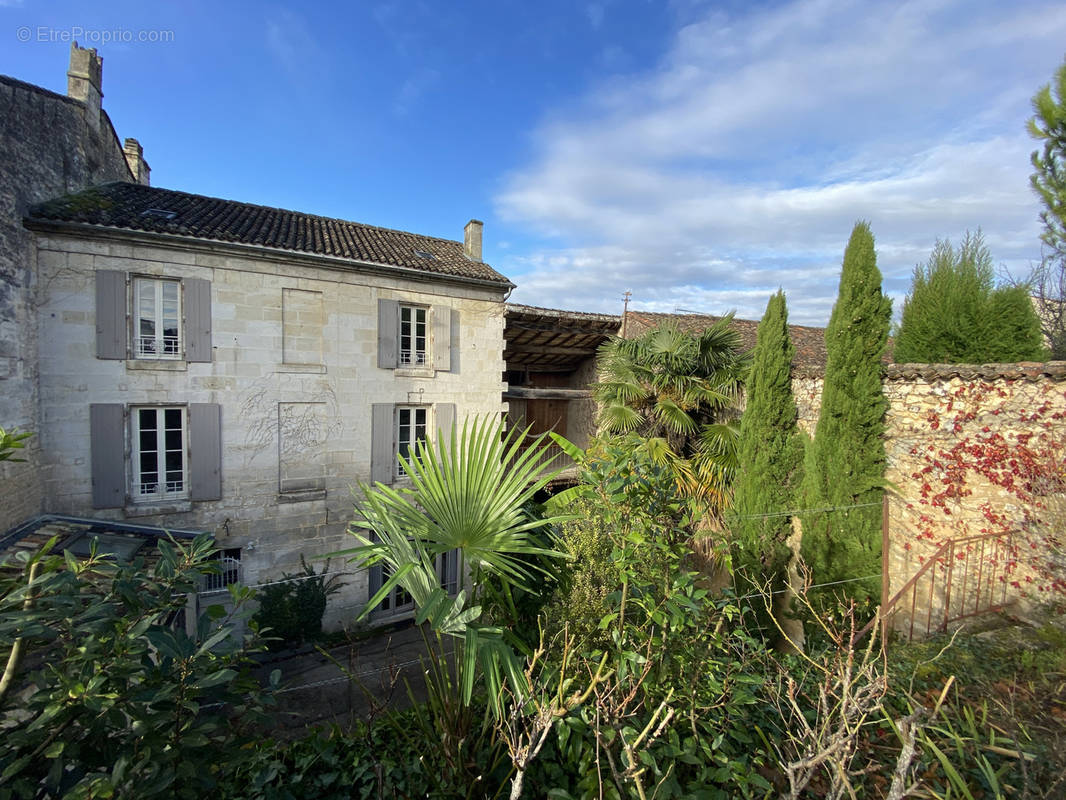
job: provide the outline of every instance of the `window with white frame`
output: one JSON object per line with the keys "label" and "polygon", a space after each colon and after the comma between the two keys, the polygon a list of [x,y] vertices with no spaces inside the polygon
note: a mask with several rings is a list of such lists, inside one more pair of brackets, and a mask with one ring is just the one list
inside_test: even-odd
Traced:
{"label": "window with white frame", "polygon": [[428,309],[421,306],[399,305],[399,366],[425,366],[427,362],[427,340]]}
{"label": "window with white frame", "polygon": [[148,500],[183,497],[187,496],[187,434],[186,411],[184,407],[133,407],[131,411],[132,429],[132,495],[134,500]]}
{"label": "window with white frame", "polygon": [[[396,410],[396,435],[397,453],[409,461],[414,453],[418,442],[426,440],[427,436],[428,408],[423,406],[398,406]],[[397,458],[396,465],[396,477],[404,477],[406,472]]]}
{"label": "window with white frame", "polygon": [[133,279],[134,333],[134,353],[136,358],[178,359],[182,357],[181,326],[181,281],[175,280],[137,277]]}

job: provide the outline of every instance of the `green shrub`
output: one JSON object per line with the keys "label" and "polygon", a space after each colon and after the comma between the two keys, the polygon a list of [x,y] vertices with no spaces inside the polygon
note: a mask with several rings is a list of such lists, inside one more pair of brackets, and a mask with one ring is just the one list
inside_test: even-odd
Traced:
{"label": "green shrub", "polygon": [[622,539],[614,538],[610,560],[616,585],[606,598],[607,612],[598,623],[605,636],[579,655],[574,674],[587,676],[606,653],[609,673],[588,702],[555,723],[554,735],[530,769],[526,784],[553,787],[553,798],[579,798],[592,796],[681,798],[698,797],[762,797],[772,788],[763,773],[771,761],[757,729],[773,729],[774,720],[766,716],[762,693],[765,682],[765,650],[762,642],[748,635],[740,624],[740,609],[728,598],[713,599],[698,583],[698,574],[686,568],[689,553],[683,544],[672,544],[652,530],[631,530]]}
{"label": "green shrub", "polygon": [[304,736],[290,741],[260,740],[252,747],[238,769],[234,770],[220,786],[216,796],[221,800],[346,800],[350,798],[407,797],[429,797],[432,783],[419,758],[428,748],[412,748],[398,736],[393,726],[378,724],[373,726],[359,725],[347,733],[335,725],[313,730]]}
{"label": "green shrub", "polygon": [[[127,565],[93,552],[88,558],[18,554],[14,565],[21,571],[0,570],[0,653],[24,647],[26,666],[0,707],[3,746],[0,750],[0,798],[44,798],[133,797],[198,798],[210,795],[221,778],[239,765],[251,736],[251,726],[262,718],[265,699],[251,672],[250,652],[262,648],[253,627],[243,642],[234,640],[237,627],[220,606],[209,607],[196,622],[194,636],[179,623],[190,593],[197,593],[202,576],[218,569],[213,542],[206,534],[188,544],[160,541],[158,562],[148,565],[142,556]],[[238,610],[250,597],[250,591],[234,585],[229,592]]]}
{"label": "green shrub", "polygon": [[[771,787],[763,773],[770,762],[757,730],[774,728],[761,699],[766,673],[765,645],[744,631],[737,605],[728,597],[714,598],[694,570],[689,544],[694,521],[688,505],[678,500],[671,472],[629,436],[594,443],[582,462],[583,485],[562,499],[576,518],[562,526],[561,547],[576,558],[546,614],[546,626],[558,636],[563,629],[578,634],[568,657],[575,692],[606,656],[605,677],[587,701],[558,720],[538,759],[530,765],[526,785],[553,786],[553,797],[736,797],[763,796]],[[562,657],[557,647],[546,655],[557,664]]]}
{"label": "green shrub", "polygon": [[[606,635],[599,622],[610,611],[609,595],[618,589],[621,579],[613,551],[629,530],[640,530],[671,542],[679,542],[688,538],[688,505],[678,500],[673,475],[668,466],[657,464],[636,434],[595,440],[581,459],[581,484],[550,501],[549,505],[570,514],[570,518],[559,527],[558,547],[570,557],[560,574],[559,585],[549,605],[545,620],[548,638],[553,638],[567,628],[581,643],[606,642]],[[651,558],[657,551],[650,549],[644,556]]]}
{"label": "green shrub", "polygon": [[300,558],[302,571],[294,574],[285,573],[281,582],[268,585],[259,590],[256,597],[259,607],[254,617],[260,628],[268,637],[270,649],[275,650],[295,646],[320,638],[322,634],[322,620],[329,597],[340,590],[340,577],[336,575],[327,578],[329,559],[325,563],[321,573],[316,573],[301,554]]}

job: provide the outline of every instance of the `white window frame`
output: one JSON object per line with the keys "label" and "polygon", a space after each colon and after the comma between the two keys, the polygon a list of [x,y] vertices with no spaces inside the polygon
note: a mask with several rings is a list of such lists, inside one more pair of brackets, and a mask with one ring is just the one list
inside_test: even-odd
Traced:
{"label": "white window frame", "polygon": [[[428,442],[429,438],[431,407],[426,405],[398,405],[395,410],[394,419],[394,478],[404,478],[408,477],[398,457],[402,452],[409,461],[414,452],[418,441]],[[423,421],[420,426],[417,421],[420,412],[423,416]],[[417,435],[421,427],[421,438]],[[403,421],[406,413],[408,421]],[[407,437],[403,436],[406,428]],[[406,452],[403,450],[406,444]]]}
{"label": "white window frame", "polygon": [[[130,460],[130,495],[134,503],[187,498],[189,494],[189,442],[188,415],[186,406],[141,405],[130,407],[130,433],[131,437]],[[142,450],[141,412],[154,411],[156,415],[155,450]],[[181,457],[180,480],[168,481],[167,460],[167,453],[178,453]],[[145,473],[142,469],[142,456],[150,452],[156,454],[155,480],[144,481]],[[165,443],[167,431],[180,430],[180,447],[167,450]],[[168,412],[176,412],[181,427],[166,429]],[[163,452],[160,458],[160,420],[163,424]]]}
{"label": "white window frame", "polygon": [[[398,307],[397,332],[397,347],[398,367],[403,368],[421,368],[430,366],[430,354],[431,310],[428,306],[401,303]],[[405,325],[410,326],[408,333],[404,332]],[[422,317],[421,321],[417,320],[420,313]]]}
{"label": "white window frame", "polygon": [[[134,274],[131,278],[131,295],[132,354],[135,359],[170,360],[180,360],[184,358],[183,299],[183,288],[181,280]],[[154,332],[151,336],[144,336],[141,330],[142,302],[146,299],[144,289],[152,288],[150,294],[151,310],[145,314],[153,322]],[[165,336],[167,318],[164,314],[164,302],[173,302],[175,306],[175,335]],[[175,298],[164,298],[167,287],[173,287],[176,293]]]}

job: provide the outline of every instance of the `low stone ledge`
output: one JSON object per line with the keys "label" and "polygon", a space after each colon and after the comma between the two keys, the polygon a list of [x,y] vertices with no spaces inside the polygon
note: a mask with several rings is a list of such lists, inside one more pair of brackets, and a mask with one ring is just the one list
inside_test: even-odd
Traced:
{"label": "low stone ledge", "polygon": [[994,380],[999,379],[1036,381],[1047,377],[1057,381],[1066,380],[1066,361],[995,363],[977,365],[957,364],[929,364],[921,363],[891,364],[886,366],[885,373],[886,380],[901,381],[920,379],[928,381],[957,379],[966,380],[985,379]]}

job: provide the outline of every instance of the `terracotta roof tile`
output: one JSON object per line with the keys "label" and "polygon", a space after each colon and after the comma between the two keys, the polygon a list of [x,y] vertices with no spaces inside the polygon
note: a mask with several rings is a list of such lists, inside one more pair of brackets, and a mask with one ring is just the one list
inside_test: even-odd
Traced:
{"label": "terracotta roof tile", "polygon": [[[195,237],[208,240],[253,245],[417,270],[427,273],[486,281],[509,287],[509,280],[485,263],[467,258],[460,242],[280,209],[130,183],[116,182],[94,187],[79,193],[49,200],[30,209],[27,222],[59,222],[88,224],[108,228]],[[173,213],[173,217],[145,212],[151,209]]]}
{"label": "terracotta roof tile", "polygon": [[[827,357],[823,328],[789,325],[790,335],[795,351],[793,367],[802,372],[821,373],[824,369]],[[703,331],[722,318],[717,316],[688,314],[672,314],[632,311],[628,313],[627,336],[639,335],[669,320],[673,320],[684,330],[691,332]],[[757,336],[758,321],[734,319],[732,327],[739,332],[745,350],[754,349]]]}

